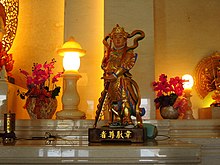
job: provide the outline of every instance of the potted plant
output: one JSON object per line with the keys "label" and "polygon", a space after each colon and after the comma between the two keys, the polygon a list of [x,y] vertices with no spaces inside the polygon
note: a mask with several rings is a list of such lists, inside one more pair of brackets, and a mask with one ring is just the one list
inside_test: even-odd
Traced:
{"label": "potted plant", "polygon": [[153,88],[156,93],[156,97],[154,100],[155,104],[157,109],[160,109],[161,116],[164,118],[175,119],[177,119],[179,115],[184,113],[188,107],[188,102],[186,98],[185,98],[183,94],[184,92],[183,84],[184,80],[177,76],[168,80],[167,75],[163,74],[162,73],[159,77],[159,81],[154,81],[152,85],[153,85]]}
{"label": "potted plant", "polygon": [[60,91],[60,87],[55,85],[57,84],[56,83],[63,73],[64,72],[59,72],[55,75],[53,77],[53,72],[55,61],[56,63],[55,59],[53,59],[48,63],[47,61],[43,64],[34,63],[32,69],[32,74],[29,74],[27,71],[20,69],[20,73],[22,73],[26,78],[26,83],[28,91],[26,92],[17,91],[21,99],[25,99],[27,96],[26,102],[24,108],[28,111],[30,118],[35,119],[51,119],[56,110],[57,106],[57,102],[56,95],[57,97]]}

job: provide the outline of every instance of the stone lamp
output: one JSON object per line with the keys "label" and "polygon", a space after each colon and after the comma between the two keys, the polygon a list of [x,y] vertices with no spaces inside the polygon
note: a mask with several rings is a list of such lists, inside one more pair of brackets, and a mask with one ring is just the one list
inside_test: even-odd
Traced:
{"label": "stone lamp", "polygon": [[63,110],[60,111],[56,113],[57,120],[58,119],[84,119],[85,117],[85,113],[77,109],[80,102],[80,98],[77,89],[77,82],[80,77],[81,79],[81,75],[77,72],[80,66],[80,57],[84,56],[86,51],[81,48],[80,44],[75,41],[73,37],[71,37],[67,42],[66,41],[62,47],[63,48],[58,49],[57,53],[61,56],[63,56],[63,65],[64,69],[63,80],[63,94],[62,98]]}

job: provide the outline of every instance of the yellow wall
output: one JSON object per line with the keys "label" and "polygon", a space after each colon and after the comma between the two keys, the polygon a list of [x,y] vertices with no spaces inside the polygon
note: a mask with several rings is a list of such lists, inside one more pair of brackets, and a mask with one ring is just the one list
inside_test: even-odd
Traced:
{"label": "yellow wall", "polygon": [[[17,84],[26,88],[25,79],[19,72],[19,68],[24,69],[31,72],[32,66],[34,62],[40,63],[44,63],[45,61],[49,61],[53,58],[55,58],[57,62],[55,66],[54,72],[61,71],[63,70],[62,65],[62,57],[59,57],[56,53],[56,49],[62,46],[63,42],[64,34],[64,0],[20,0],[19,3],[19,8],[18,27],[15,39],[12,47],[9,53],[13,53],[13,57],[15,61],[14,68],[12,73],[15,78],[16,84]],[[19,107],[15,107],[17,112],[17,117],[22,118],[27,118],[29,117],[22,112],[22,116],[20,116],[19,111],[25,111],[23,108],[23,104]],[[61,109],[61,104],[60,102],[57,109]],[[59,81],[60,85],[62,85],[62,81]]]}
{"label": "yellow wall", "polygon": [[[181,76],[187,73],[193,75],[196,67],[200,60],[216,51],[220,50],[220,33],[219,29],[220,23],[220,9],[219,11],[220,1],[218,0],[213,0],[209,1],[205,0],[201,0],[197,1],[193,0],[155,0],[155,69],[155,73],[156,79],[161,73],[165,73],[169,76]],[[207,100],[210,100],[210,96],[204,99],[205,100],[200,99],[194,87],[192,93],[192,103],[195,116],[196,118],[198,109],[199,108],[207,106]]]}

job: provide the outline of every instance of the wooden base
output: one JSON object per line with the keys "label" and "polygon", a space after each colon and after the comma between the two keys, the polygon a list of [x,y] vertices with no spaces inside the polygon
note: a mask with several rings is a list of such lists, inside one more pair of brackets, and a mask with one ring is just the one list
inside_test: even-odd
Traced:
{"label": "wooden base", "polygon": [[145,133],[146,129],[140,128],[115,128],[103,127],[101,128],[89,128],[88,133],[89,134],[88,138],[90,143],[110,142],[126,142],[139,143],[143,143],[145,139]]}

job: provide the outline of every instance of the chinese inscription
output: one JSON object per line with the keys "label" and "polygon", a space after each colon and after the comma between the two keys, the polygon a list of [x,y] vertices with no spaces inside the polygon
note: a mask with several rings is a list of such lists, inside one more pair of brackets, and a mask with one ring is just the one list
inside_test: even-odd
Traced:
{"label": "chinese inscription", "polygon": [[128,130],[104,130],[100,133],[100,137],[103,139],[130,139],[132,136],[132,131]]}

